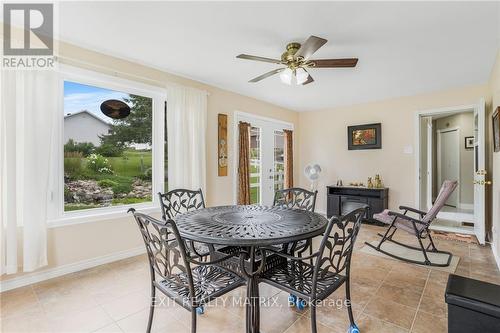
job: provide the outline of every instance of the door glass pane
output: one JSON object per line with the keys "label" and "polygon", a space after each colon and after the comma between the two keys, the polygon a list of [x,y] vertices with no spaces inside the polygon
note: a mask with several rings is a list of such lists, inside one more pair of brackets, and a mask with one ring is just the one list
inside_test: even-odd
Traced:
{"label": "door glass pane", "polygon": [[281,131],[275,131],[274,134],[274,191],[276,191],[284,188],[284,133]]}
{"label": "door glass pane", "polygon": [[261,151],[260,147],[261,137],[261,129],[256,127],[251,127],[250,136],[250,196],[251,196],[250,200],[251,204],[256,204],[260,203],[261,193]]}

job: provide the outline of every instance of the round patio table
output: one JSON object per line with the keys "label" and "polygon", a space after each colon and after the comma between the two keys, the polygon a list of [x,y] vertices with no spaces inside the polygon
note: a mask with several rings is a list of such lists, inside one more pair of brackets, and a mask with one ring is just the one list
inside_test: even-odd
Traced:
{"label": "round patio table", "polygon": [[[209,244],[245,247],[249,248],[248,255],[251,267],[255,267],[256,252],[262,247],[298,241],[314,237],[323,233],[328,222],[326,218],[319,214],[296,209],[250,205],[235,205],[231,206],[220,206],[201,209],[185,213],[176,217],[176,224],[181,236],[189,240]],[[259,269],[249,272],[241,259],[240,268],[247,280],[246,325],[246,333],[259,333],[260,319],[258,281]]]}

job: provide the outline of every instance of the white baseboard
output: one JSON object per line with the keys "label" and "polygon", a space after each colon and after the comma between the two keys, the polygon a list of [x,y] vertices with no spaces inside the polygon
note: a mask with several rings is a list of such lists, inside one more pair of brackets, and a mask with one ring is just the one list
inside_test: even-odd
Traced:
{"label": "white baseboard", "polygon": [[494,257],[498,268],[500,271],[500,257],[498,253],[498,249],[496,248],[495,243],[492,242],[491,244],[491,248],[493,252]]}
{"label": "white baseboard", "polygon": [[460,203],[459,206],[460,209],[469,210],[473,210],[474,208],[474,204],[464,203]]}
{"label": "white baseboard", "polygon": [[326,211],[314,211],[317,213],[326,217],[327,216]]}
{"label": "white baseboard", "polygon": [[144,245],[139,247],[117,252],[99,257],[85,260],[40,271],[21,275],[21,276],[5,280],[0,282],[0,292],[2,292],[25,286],[53,278],[83,270],[116,261],[139,255],[145,253],[145,249]]}

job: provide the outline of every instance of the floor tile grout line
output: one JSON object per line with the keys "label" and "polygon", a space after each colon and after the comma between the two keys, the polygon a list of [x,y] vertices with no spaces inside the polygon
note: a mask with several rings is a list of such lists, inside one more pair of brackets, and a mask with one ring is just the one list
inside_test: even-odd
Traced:
{"label": "floor tile grout line", "polygon": [[284,333],[285,333],[291,329],[295,324],[296,323],[304,317],[304,315],[300,315],[292,324],[283,331],[281,332]]}
{"label": "floor tile grout line", "polygon": [[430,276],[432,269],[429,269],[429,270],[424,287],[422,290],[422,292],[416,310],[409,332],[411,333],[413,329],[420,307],[421,303],[423,299],[426,288],[430,278]]}
{"label": "floor tile grout line", "polygon": [[383,285],[394,268],[394,267],[392,264],[390,269],[375,291],[363,307],[360,313],[360,314],[364,314],[368,315],[368,314],[364,312],[367,306],[372,300],[376,295],[380,289],[382,285]]}
{"label": "floor tile grout line", "polygon": [[389,324],[393,326],[395,326],[401,329],[409,332],[408,329],[405,328],[401,326],[394,323],[383,320],[372,315],[371,315],[364,313],[364,315],[373,319],[376,320]]}

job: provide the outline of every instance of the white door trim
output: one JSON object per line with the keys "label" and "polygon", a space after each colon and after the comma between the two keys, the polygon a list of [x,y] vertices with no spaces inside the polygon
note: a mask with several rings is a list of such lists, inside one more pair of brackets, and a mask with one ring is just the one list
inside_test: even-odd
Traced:
{"label": "white door trim", "polygon": [[427,211],[432,207],[432,203],[433,181],[433,153],[434,149],[433,144],[433,132],[434,130],[432,120],[432,116],[427,119],[427,177],[427,185],[426,202],[427,206],[426,209],[422,209],[424,207],[419,207],[420,209]]}
{"label": "white door trim", "polygon": [[419,180],[420,172],[417,171],[420,169],[420,118],[424,116],[434,116],[459,113],[464,112],[473,112],[477,105],[473,104],[468,105],[462,105],[449,107],[437,108],[433,109],[421,110],[416,111],[414,117],[414,131],[415,135],[414,139],[415,151],[415,169],[416,171],[414,176],[415,192],[415,196],[414,200],[416,208],[426,208],[424,207],[420,207],[420,178]]}
{"label": "white door trim", "polygon": [[460,127],[450,127],[452,128],[441,129],[437,130],[437,150],[436,154],[437,158],[437,178],[438,182],[437,186],[439,189],[443,182],[441,171],[441,162],[442,164],[441,157],[441,134],[455,131],[457,132],[456,141],[456,148],[458,152],[457,157],[458,155],[458,164],[457,162],[458,170],[458,184],[456,189],[457,195],[456,197],[457,199],[455,204],[457,209],[458,207],[459,209],[461,200],[460,195],[460,182],[461,184],[460,177],[461,173],[460,162],[460,157],[461,159],[460,152],[461,148],[460,143]]}

